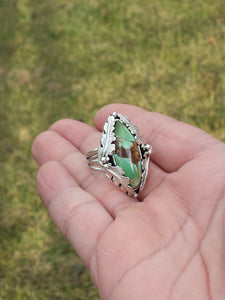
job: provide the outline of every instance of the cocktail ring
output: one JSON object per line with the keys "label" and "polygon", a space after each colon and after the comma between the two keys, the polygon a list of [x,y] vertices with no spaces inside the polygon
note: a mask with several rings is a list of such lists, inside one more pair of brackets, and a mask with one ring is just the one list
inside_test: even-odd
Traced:
{"label": "cocktail ring", "polygon": [[93,169],[100,170],[125,192],[127,195],[136,197],[144,185],[148,172],[149,158],[152,151],[152,147],[144,142],[142,136],[135,125],[131,124],[128,118],[114,111],[108,118],[103,127],[103,131],[100,139],[100,143],[99,147],[92,150],[87,153],[88,165]]}

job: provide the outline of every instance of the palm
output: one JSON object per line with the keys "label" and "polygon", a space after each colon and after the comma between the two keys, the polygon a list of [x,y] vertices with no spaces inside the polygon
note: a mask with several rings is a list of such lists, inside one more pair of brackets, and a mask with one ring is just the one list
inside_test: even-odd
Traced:
{"label": "palm", "polygon": [[33,155],[41,167],[37,176],[37,189],[55,223],[72,244],[89,269],[92,277],[103,299],[224,299],[225,291],[225,262],[224,253],[225,239],[223,234],[225,201],[225,145],[197,129],[164,116],[146,112],[138,108],[124,105],[112,105],[101,110],[96,119],[96,126],[100,130],[108,115],[113,111],[124,113],[136,124],[153,148],[152,161],[150,165],[150,174],[140,198],[143,202],[138,202],[121,193],[103,174],[89,170],[84,153],[97,146],[101,134],[98,130],[77,121],[63,120],[56,123],[46,132],[37,137],[33,146]]}

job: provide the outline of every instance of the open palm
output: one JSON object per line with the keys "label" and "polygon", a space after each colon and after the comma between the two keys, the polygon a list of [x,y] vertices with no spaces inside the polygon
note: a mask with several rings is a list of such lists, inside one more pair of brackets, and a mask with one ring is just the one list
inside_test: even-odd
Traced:
{"label": "open palm", "polygon": [[[37,190],[55,224],[71,243],[89,270],[102,298],[111,300],[180,299],[197,300],[206,299],[225,300],[225,145],[201,130],[160,114],[148,112],[137,107],[119,104],[114,104],[101,109],[94,120],[97,129],[75,120],[61,120],[52,125],[49,130],[40,134],[33,143],[32,154],[40,166],[37,176]],[[85,153],[98,146],[102,127],[108,116],[113,110],[125,115],[137,126],[147,142],[153,146],[153,152],[151,156],[150,171],[144,188],[139,197],[140,202],[125,195],[100,172],[92,171],[87,164]]]}

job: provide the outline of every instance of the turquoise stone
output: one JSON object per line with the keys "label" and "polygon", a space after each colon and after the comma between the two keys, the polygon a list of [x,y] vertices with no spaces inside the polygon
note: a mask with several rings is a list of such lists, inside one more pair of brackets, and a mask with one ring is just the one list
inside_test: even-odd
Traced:
{"label": "turquoise stone", "polygon": [[116,163],[116,165],[121,167],[125,173],[124,176],[129,178],[130,182],[129,184],[133,189],[137,189],[139,187],[141,180],[142,168],[142,164],[140,152],[139,147],[129,129],[120,121],[115,121],[115,128],[114,133],[116,138],[115,145],[115,154],[113,154],[114,159]]}

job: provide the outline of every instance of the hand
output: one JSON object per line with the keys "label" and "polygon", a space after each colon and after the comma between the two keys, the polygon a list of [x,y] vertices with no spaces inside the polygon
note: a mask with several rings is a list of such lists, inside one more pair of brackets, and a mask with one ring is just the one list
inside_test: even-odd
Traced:
{"label": "hand", "polygon": [[[37,190],[55,224],[71,243],[89,270],[102,299],[113,300],[156,300],[167,299],[188,300],[225,299],[225,145],[221,142],[201,130],[168,117],[128,105],[116,104],[104,107],[97,114],[95,118],[96,129],[83,123],[68,119],[59,121],[52,125],[49,130],[40,134],[33,143],[32,154],[40,166],[37,176]],[[88,166],[85,153],[98,146],[102,127],[108,115],[114,111],[125,115],[137,126],[147,142],[153,146],[149,174],[144,188],[139,197],[142,202],[132,199],[120,191],[103,173],[91,170]]]}

